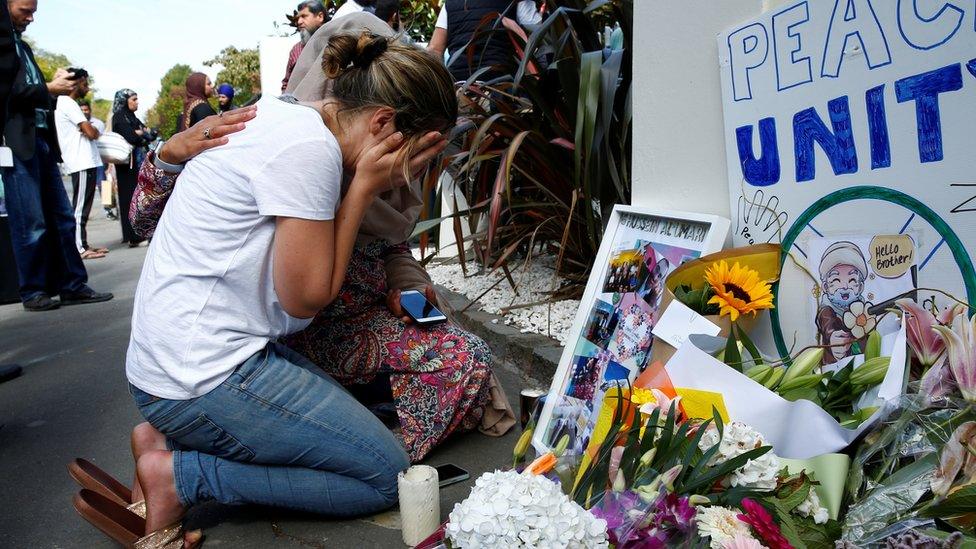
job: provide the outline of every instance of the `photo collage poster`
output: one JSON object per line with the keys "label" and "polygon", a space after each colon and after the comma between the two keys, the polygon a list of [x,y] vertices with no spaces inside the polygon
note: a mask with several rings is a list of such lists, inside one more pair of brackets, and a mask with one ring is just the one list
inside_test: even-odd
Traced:
{"label": "photo collage poster", "polygon": [[589,309],[589,315],[578,338],[567,343],[574,346],[573,359],[552,412],[544,439],[552,447],[566,434],[572,442],[568,450],[578,454],[583,452],[589,444],[606,391],[615,386],[626,386],[647,366],[653,342],[652,330],[661,313],[659,308],[666,278],[677,266],[701,256],[704,239],[711,225],[706,222],[672,219],[659,216],[621,212],[620,222],[614,233],[604,237],[613,239],[607,264],[595,266],[592,276],[599,276],[600,286],[593,304],[581,304]]}
{"label": "photo collage poster", "polygon": [[[895,306],[894,301],[902,297],[914,297],[918,275],[916,245],[911,235],[866,235],[817,236],[807,240],[806,247],[808,255],[807,270],[816,281],[812,281],[811,303],[814,310],[812,317],[818,344],[832,346],[824,352],[823,364],[827,366],[844,361],[846,357],[863,354],[868,334],[877,327],[885,312]],[[894,321],[893,315],[887,315],[886,320]]]}

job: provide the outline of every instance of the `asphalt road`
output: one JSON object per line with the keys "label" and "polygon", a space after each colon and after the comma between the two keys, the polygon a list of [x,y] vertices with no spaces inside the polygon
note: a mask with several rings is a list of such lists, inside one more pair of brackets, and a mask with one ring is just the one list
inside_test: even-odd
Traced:
{"label": "asphalt road", "polygon": [[[27,313],[19,304],[0,306],[0,364],[17,363],[25,367],[22,377],[0,384],[0,548],[47,547],[114,547],[113,543],[79,517],[70,503],[77,488],[64,468],[73,457],[85,457],[121,479],[131,479],[133,468],[128,443],[129,430],[141,419],[127,391],[124,368],[133,297],[146,248],[129,249],[120,243],[119,225],[101,217],[89,223],[90,243],[112,249],[105,259],[86,261],[93,289],[114,292],[115,299],[105,303],[70,307],[43,313]],[[222,506],[208,503],[189,512],[189,526],[205,528],[206,547],[403,547],[395,511],[367,519],[340,521],[267,508]],[[499,439],[474,433],[456,436],[428,457],[428,464],[454,463],[470,471],[471,480],[441,490],[441,513],[444,520],[455,503],[466,496],[477,475],[507,464],[518,433],[516,429]],[[515,407],[521,380],[515,368],[502,364],[495,369]]]}

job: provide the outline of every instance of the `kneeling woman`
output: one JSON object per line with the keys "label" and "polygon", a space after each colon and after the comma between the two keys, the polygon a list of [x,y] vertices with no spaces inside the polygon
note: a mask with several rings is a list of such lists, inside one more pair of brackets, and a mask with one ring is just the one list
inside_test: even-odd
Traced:
{"label": "kneeling woman", "polygon": [[[322,65],[334,84],[329,98],[307,105],[291,105],[272,98],[259,101],[257,116],[225,146],[209,150],[188,163],[156,229],[137,290],[126,369],[134,399],[148,422],[167,437],[175,451],[156,450],[142,455],[137,465],[138,483],[147,505],[146,532],[152,532],[180,519],[188,507],[204,500],[277,506],[336,516],[374,513],[396,502],[396,474],[408,466],[408,457],[388,429],[336,383],[302,357],[273,342],[281,336],[298,331],[339,293],[364,212],[377,194],[406,183],[408,175],[443,148],[442,132],[457,119],[457,103],[450,75],[438,61],[419,49],[386,39],[365,35],[333,37]],[[354,175],[337,209],[343,170]]]}

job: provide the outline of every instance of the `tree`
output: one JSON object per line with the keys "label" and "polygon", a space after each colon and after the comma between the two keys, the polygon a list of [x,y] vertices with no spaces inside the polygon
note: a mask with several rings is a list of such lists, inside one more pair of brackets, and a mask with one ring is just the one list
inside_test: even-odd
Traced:
{"label": "tree", "polygon": [[190,66],[185,64],[177,64],[168,70],[160,80],[160,92],[154,105],[147,113],[146,122],[149,127],[158,127],[162,138],[167,140],[177,131],[179,119],[182,114],[184,100],[186,96],[185,83],[192,70]]}
{"label": "tree", "polygon": [[29,45],[34,54],[35,60],[46,82],[52,80],[55,73],[58,68],[68,68],[72,66],[72,63],[68,57],[62,54],[48,51],[38,47],[34,41],[24,36],[25,42]]}
{"label": "tree", "polygon": [[401,23],[405,31],[413,40],[421,42],[428,42],[431,38],[440,8],[440,0],[406,0],[401,3],[400,16]]}
{"label": "tree", "polygon": [[99,98],[95,98],[90,100],[91,101],[92,117],[103,121],[107,121],[108,116],[112,109],[113,101],[108,99]]}
{"label": "tree", "polygon": [[245,49],[239,49],[233,46],[228,46],[212,59],[203,63],[207,66],[221,65],[222,67],[216,78],[215,86],[228,82],[235,90],[234,104],[239,105],[245,103],[260,89],[260,70],[259,53],[257,48]]}

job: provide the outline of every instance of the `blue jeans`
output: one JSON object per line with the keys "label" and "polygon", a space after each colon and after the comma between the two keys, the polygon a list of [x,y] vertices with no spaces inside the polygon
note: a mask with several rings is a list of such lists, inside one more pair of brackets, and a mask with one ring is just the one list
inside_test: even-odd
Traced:
{"label": "blue jeans", "polygon": [[75,218],[56,163],[46,142],[37,138],[34,158],[24,162],[14,154],[14,167],[3,168],[2,175],[14,254],[19,278],[21,299],[25,302],[41,294],[53,294],[86,290],[87,272],[75,244]]}
{"label": "blue jeans", "polygon": [[205,395],[189,400],[167,400],[156,397],[129,385],[136,403],[145,419],[168,438],[172,448],[176,489],[182,505],[188,506],[212,499],[225,504],[250,503],[281,507],[339,517],[358,516],[383,510],[397,502],[397,474],[409,466],[408,456],[390,431],[336,382],[302,356],[278,344],[271,344],[247,360],[223,383]]}

